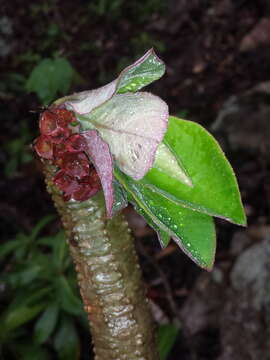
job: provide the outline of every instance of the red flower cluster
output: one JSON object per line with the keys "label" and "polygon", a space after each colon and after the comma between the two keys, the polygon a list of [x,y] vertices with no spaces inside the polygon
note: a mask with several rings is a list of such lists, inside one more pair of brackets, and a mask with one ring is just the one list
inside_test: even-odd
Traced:
{"label": "red flower cluster", "polygon": [[34,147],[39,156],[52,161],[59,169],[54,178],[54,182],[63,192],[64,199],[67,201],[71,199],[82,201],[86,200],[97,193],[101,188],[100,180],[94,167],[90,162],[84,151],[85,147],[85,141],[83,136],[74,133],[77,129],[77,121],[73,113],[63,108],[52,108],[42,112],[39,123],[41,135],[36,139]]}

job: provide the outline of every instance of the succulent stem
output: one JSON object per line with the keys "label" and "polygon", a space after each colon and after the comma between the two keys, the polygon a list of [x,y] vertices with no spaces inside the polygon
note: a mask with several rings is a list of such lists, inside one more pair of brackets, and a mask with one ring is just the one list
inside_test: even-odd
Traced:
{"label": "succulent stem", "polygon": [[127,223],[121,213],[107,220],[103,196],[99,194],[89,200],[82,202],[72,201],[64,202],[61,193],[51,181],[56,169],[47,160],[44,164],[44,171],[48,190],[60,215],[66,232],[71,254],[75,263],[81,294],[88,317],[92,335],[96,360],[155,360],[159,358],[156,348],[153,324],[145,295],[145,291],[140,269],[132,238]]}

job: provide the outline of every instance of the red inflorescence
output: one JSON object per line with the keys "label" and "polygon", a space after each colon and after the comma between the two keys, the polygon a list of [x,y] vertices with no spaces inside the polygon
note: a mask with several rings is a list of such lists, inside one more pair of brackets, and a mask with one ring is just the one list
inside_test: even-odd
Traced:
{"label": "red inflorescence", "polygon": [[101,188],[100,180],[94,167],[90,162],[85,152],[85,139],[79,134],[75,134],[77,121],[73,113],[66,109],[57,107],[46,110],[41,114],[39,123],[41,135],[36,139],[34,147],[39,156],[52,161],[59,169],[54,178],[54,182],[63,193],[63,196],[66,201],[73,199],[77,201],[84,201],[96,194]]}

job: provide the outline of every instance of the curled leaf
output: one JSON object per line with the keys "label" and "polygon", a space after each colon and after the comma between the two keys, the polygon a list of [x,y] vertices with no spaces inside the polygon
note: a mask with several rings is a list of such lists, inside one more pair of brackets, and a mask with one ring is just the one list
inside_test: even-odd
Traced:
{"label": "curled leaf", "polygon": [[97,89],[82,92],[61,98],[54,103],[56,105],[64,104],[66,108],[72,110],[76,113],[81,115],[90,113],[94,109],[98,107],[113,97],[117,93],[124,93],[130,91],[135,92],[148,85],[162,76],[165,71],[165,64],[158,58],[153,49],[149,49],[142,57],[132,64],[124,69],[115,80],[108,84]]}
{"label": "curled leaf", "polygon": [[146,92],[137,93],[117,94],[109,101],[102,106],[93,111],[86,117],[84,117],[85,121],[80,121],[84,129],[94,126],[98,131],[103,140],[108,144],[118,166],[122,171],[136,180],[141,179],[152,166],[155,159],[155,154],[158,146],[162,140],[167,129],[168,113],[168,105],[158,97]]}

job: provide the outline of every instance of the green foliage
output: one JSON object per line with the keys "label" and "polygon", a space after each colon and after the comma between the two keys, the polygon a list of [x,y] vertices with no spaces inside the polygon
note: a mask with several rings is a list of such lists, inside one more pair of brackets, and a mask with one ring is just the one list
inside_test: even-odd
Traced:
{"label": "green foliage", "polygon": [[[53,352],[57,355],[56,359],[76,359],[80,349],[78,330],[78,325],[86,326],[86,319],[76,284],[76,277],[62,231],[53,236],[40,236],[41,231],[52,220],[52,216],[46,216],[36,225],[30,234],[20,233],[13,239],[0,246],[0,260],[4,269],[0,278],[0,282],[5,285],[4,302],[7,306],[0,318],[2,329],[0,337],[2,355],[9,359],[50,359],[48,351]],[[29,339],[29,330],[33,335]],[[76,323],[72,315],[76,315]]]}
{"label": "green foliage", "polygon": [[[197,264],[207,269],[211,269],[214,260],[215,250],[215,232],[213,220],[210,216],[189,209],[178,204],[167,196],[162,195],[146,186],[140,181],[136,181],[119,171],[114,173],[127,191],[129,196],[129,201],[136,205],[136,210],[143,215],[147,215],[146,220],[150,219],[157,227],[175,239],[175,240],[185,253],[189,255]],[[168,242],[161,244],[165,247]]]}
{"label": "green foliage", "polygon": [[26,83],[26,87],[27,91],[31,92],[35,92],[43,104],[48,104],[59,94],[65,95],[69,91],[70,87],[76,76],[76,72],[67,59],[62,57],[59,57],[54,59],[47,58],[42,60],[32,71]]}
{"label": "green foliage", "polygon": [[94,0],[90,2],[89,6],[89,10],[96,15],[100,17],[107,17],[113,19],[114,19],[118,18],[121,14],[122,9],[124,1],[125,0]]}
{"label": "green foliage", "polygon": [[184,167],[192,182],[194,187],[188,187],[156,169],[151,169],[145,178],[144,183],[157,191],[170,197],[173,201],[191,209],[205,213],[212,216],[216,216],[241,225],[245,225],[246,220],[241,201],[236,178],[230,165],[216,141],[206,130],[196,123],[176,118],[177,117],[170,117],[168,130],[167,130],[164,141]]}
{"label": "green foliage", "polygon": [[4,148],[7,154],[8,160],[5,165],[4,170],[4,174],[9,178],[13,177],[16,173],[21,165],[30,162],[33,158],[31,150],[29,145],[32,140],[33,136],[30,132],[26,122],[21,120],[20,127],[20,136],[4,144]]}
{"label": "green foliage", "polygon": [[[141,181],[136,181],[122,172],[115,166],[115,176],[127,193],[129,201],[133,203],[138,212],[142,215],[157,232],[162,246],[167,246],[170,236],[192,260],[205,269],[211,269],[214,262],[216,243],[214,224],[212,216],[216,216],[241,225],[246,225],[246,220],[235,175],[229,163],[218,144],[210,134],[198,124],[170,116],[168,128],[163,141],[170,153],[157,151],[154,165]],[[147,61],[140,60],[129,67],[133,70],[123,73],[131,76],[131,81],[135,74],[134,88],[135,92],[155,79],[154,73],[158,79],[164,71],[164,64],[160,73],[161,62],[150,60],[149,51],[144,57]],[[168,170],[173,170],[176,175],[175,168],[177,162],[181,171],[181,177],[173,176]],[[129,82],[119,89],[122,94],[131,90]],[[151,77],[150,81],[145,75],[150,63]],[[166,165],[166,158],[169,166],[154,166],[160,163]],[[171,152],[174,157],[175,161],[169,160]],[[130,127],[126,127],[125,131],[135,131]],[[123,74],[118,84],[125,79]],[[136,126],[141,126],[138,121]]]}
{"label": "green foliage", "polygon": [[26,81],[25,77],[21,74],[14,72],[10,72],[8,73],[4,73],[0,74],[0,91],[4,93],[13,92],[18,93],[22,93],[24,90],[25,81]]}
{"label": "green foliage", "polygon": [[135,1],[127,2],[123,0],[92,0],[89,5],[89,9],[93,15],[99,17],[104,17],[111,20],[117,20],[124,16],[124,14],[128,13],[130,18],[137,23],[149,21],[149,17],[153,16],[153,14],[157,14],[162,12],[166,10],[167,6],[166,1],[160,0],[147,0],[143,2]]}
{"label": "green foliage", "polygon": [[174,325],[170,324],[165,324],[167,325],[162,325],[158,328],[157,337],[158,348],[160,356],[160,360],[166,360],[166,359],[170,352],[175,342],[178,332],[178,330]]}

